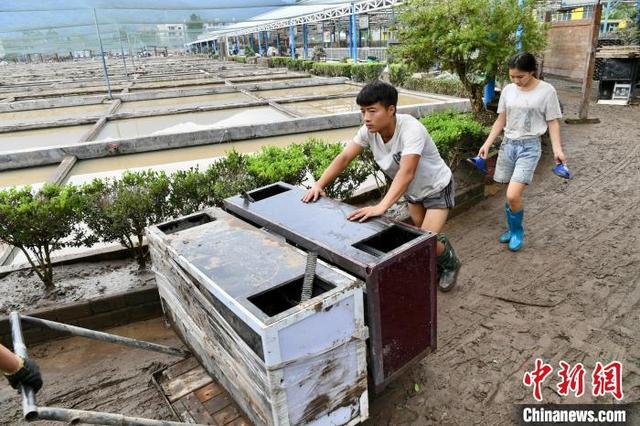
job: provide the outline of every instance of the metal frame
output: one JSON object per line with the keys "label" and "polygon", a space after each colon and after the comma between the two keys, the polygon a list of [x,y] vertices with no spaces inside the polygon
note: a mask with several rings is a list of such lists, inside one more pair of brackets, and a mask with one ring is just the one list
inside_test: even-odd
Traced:
{"label": "metal frame", "polygon": [[[155,426],[171,426],[186,425],[187,423],[131,417],[113,413],[68,409],[53,407],[37,406],[34,392],[31,387],[21,385],[20,389],[22,397],[23,416],[26,421],[47,420],[66,422],[73,424],[80,423],[110,425]],[[11,327],[14,353],[26,359],[28,355],[22,332],[21,322],[25,321],[42,327],[79,336],[141,349],[158,352],[181,357],[186,357],[190,352],[181,349],[96,331],[66,324],[23,315],[13,311],[9,316]]]}
{"label": "metal frame", "polygon": [[240,35],[264,31],[274,30],[300,24],[313,23],[345,17],[388,8],[402,4],[404,0],[367,0],[353,3],[346,3],[334,8],[332,8],[291,18],[279,19],[268,23],[247,28],[222,32],[211,37],[197,40],[189,44],[197,44],[205,42],[209,40],[232,35]]}

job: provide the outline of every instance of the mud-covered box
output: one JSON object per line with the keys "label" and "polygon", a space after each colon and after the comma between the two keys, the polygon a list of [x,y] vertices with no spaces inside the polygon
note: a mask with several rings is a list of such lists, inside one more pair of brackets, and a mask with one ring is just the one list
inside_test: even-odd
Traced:
{"label": "mud-covered box", "polygon": [[164,309],[183,339],[204,367],[223,384],[255,424],[278,425],[301,424],[353,424],[363,421],[368,415],[366,348],[367,329],[364,323],[363,282],[321,261],[317,262],[310,300],[301,302],[307,255],[279,238],[218,209],[208,210],[148,228],[147,235],[158,286]]}

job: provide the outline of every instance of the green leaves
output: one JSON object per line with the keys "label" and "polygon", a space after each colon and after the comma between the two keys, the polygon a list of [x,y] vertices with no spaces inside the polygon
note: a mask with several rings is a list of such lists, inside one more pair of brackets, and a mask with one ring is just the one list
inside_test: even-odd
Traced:
{"label": "green leaves", "polygon": [[46,184],[35,193],[29,185],[19,189],[13,188],[0,192],[0,240],[18,248],[24,253],[32,267],[47,288],[51,288],[53,284],[52,268],[50,258],[51,252],[65,247],[78,246],[83,236],[83,231],[79,225],[83,205],[81,196],[75,187],[50,184]]}
{"label": "green leaves", "polygon": [[402,86],[413,74],[410,68],[407,64],[401,63],[389,64],[389,79],[391,84],[395,86]]}
{"label": "green leaves", "polygon": [[369,82],[378,79],[384,69],[385,64],[381,63],[364,63],[362,64],[355,64],[351,65],[351,76],[352,80],[359,82]]}
{"label": "green leaves", "polygon": [[472,98],[475,113],[482,109],[482,88],[485,78],[495,76],[499,79],[506,79],[508,75],[507,61],[516,51],[515,32],[521,23],[524,29],[522,41],[524,50],[537,54],[543,50],[546,43],[546,26],[537,20],[535,12],[535,0],[525,0],[524,6],[518,6],[518,0],[408,0],[398,18],[398,35],[401,45],[393,50],[393,54],[422,69],[426,70],[436,63],[440,64],[441,68],[458,74],[460,81]]}
{"label": "green leaves", "polygon": [[471,114],[460,113],[451,111],[433,113],[419,120],[427,128],[429,133],[437,147],[440,154],[450,166],[455,166],[461,154],[465,155],[477,151],[489,134],[490,129],[486,127],[474,120]]}
{"label": "green leaves", "polygon": [[344,63],[319,62],[313,64],[312,72],[317,75],[320,75],[332,77],[351,77],[351,72],[352,64]]}
{"label": "green leaves", "polygon": [[294,185],[299,185],[304,178],[306,170],[306,160],[302,146],[293,144],[285,148],[274,146],[265,146],[256,154],[248,157],[247,166],[247,171],[256,178],[258,186],[262,186],[273,182],[282,181]]}

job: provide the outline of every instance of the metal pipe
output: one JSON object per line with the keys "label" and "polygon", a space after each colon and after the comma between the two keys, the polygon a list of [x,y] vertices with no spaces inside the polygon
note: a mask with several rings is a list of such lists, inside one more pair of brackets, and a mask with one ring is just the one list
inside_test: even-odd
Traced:
{"label": "metal pipe", "polygon": [[161,420],[157,420],[133,417],[125,416],[120,414],[97,412],[90,411],[49,407],[37,407],[37,420],[46,420],[63,421],[72,424],[84,423],[89,424],[112,425],[147,426],[173,426],[184,425],[187,423]]}
{"label": "metal pipe", "polygon": [[[10,315],[10,320],[13,344],[13,351],[19,356],[25,359],[29,358],[28,357],[27,351],[22,332],[19,313],[13,311]],[[36,404],[35,393],[32,388],[21,384],[22,404],[24,418],[28,421],[34,420],[37,416],[37,408]]]}
{"label": "metal pipe", "polygon": [[120,40],[121,53],[123,61],[124,66],[124,70],[125,74],[127,80],[129,80],[129,75],[127,69],[126,60],[125,56],[124,51],[121,34],[120,31],[119,26],[117,27],[119,42]]}
{"label": "metal pipe", "polygon": [[110,83],[108,75],[107,67],[101,38],[98,24],[96,12],[95,7],[93,10],[94,21],[98,37],[101,54],[102,61],[104,74],[108,90],[108,95],[109,99],[112,99],[112,95]]}
{"label": "metal pipe", "polygon": [[190,352],[181,349],[166,346],[144,341],[134,339],[101,332],[79,327],[38,318],[27,316],[19,316],[23,320],[40,326],[67,333],[93,339],[141,349],[153,351],[181,357],[186,357]]}

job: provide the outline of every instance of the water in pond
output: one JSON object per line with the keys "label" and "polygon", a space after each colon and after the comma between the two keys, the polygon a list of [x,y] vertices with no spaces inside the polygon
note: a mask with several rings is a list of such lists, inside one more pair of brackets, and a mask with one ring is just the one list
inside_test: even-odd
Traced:
{"label": "water in pond", "polygon": [[[302,116],[313,116],[320,115],[341,113],[353,111],[359,111],[360,107],[355,102],[355,97],[345,97],[347,98],[329,99],[297,102],[282,104],[286,108]],[[400,94],[398,100],[398,106],[405,106],[412,105],[432,103],[436,101],[425,97],[411,96],[413,95]]]}
{"label": "water in pond", "polygon": [[127,113],[160,110],[168,108],[181,108],[219,105],[252,101],[253,99],[240,92],[234,92],[230,93],[225,93],[208,95],[180,97],[128,102],[123,103],[117,111],[117,113]]}
{"label": "water in pond", "polygon": [[272,107],[253,107],[249,108],[235,108],[213,111],[199,112],[127,119],[109,121],[95,140],[105,140],[126,139],[147,136],[178,133],[216,128],[283,121],[289,119],[290,117]]}
{"label": "water in pond", "polygon": [[281,98],[290,98],[307,96],[338,95],[349,93],[357,94],[360,89],[359,87],[346,84],[338,84],[334,85],[325,85],[301,87],[269,90],[263,90],[255,92],[255,94],[261,97],[270,99]]}
{"label": "water in pond", "polygon": [[35,123],[40,122],[49,122],[59,120],[67,119],[95,117],[97,118],[105,114],[111,105],[109,102],[104,104],[99,104],[76,106],[44,109],[10,112],[4,112],[0,113],[0,126],[18,125]]}
{"label": "water in pond", "polygon": [[8,152],[53,146],[59,146],[76,144],[83,134],[93,127],[90,125],[82,125],[80,126],[74,126],[22,131],[6,133],[0,133],[0,152]]}

